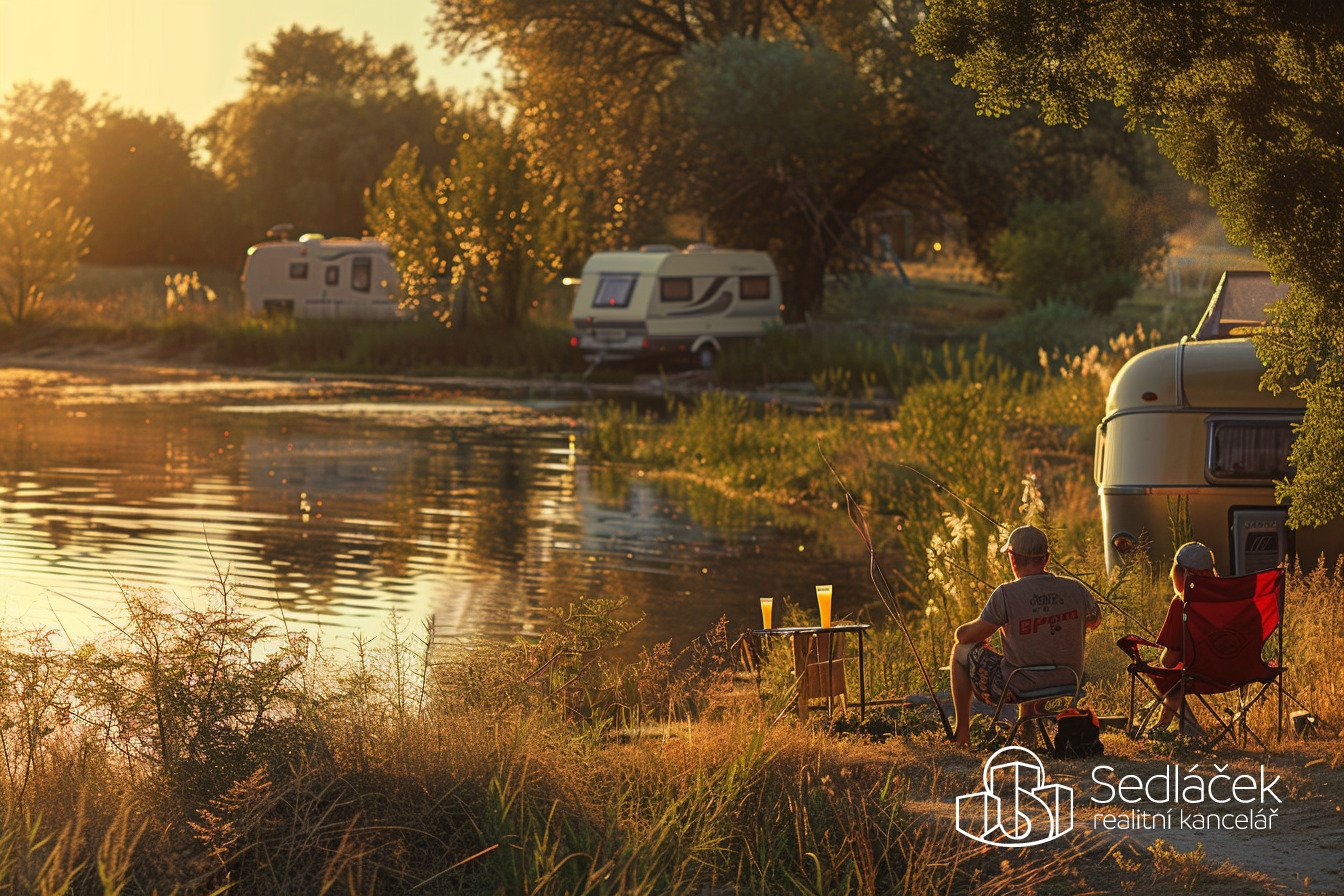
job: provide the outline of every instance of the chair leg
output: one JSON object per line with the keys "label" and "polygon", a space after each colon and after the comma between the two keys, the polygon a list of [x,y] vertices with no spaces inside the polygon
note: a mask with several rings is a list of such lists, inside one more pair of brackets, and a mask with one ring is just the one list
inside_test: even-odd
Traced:
{"label": "chair leg", "polygon": [[1130,672],[1131,688],[1129,715],[1129,725],[1127,729],[1127,735],[1132,741],[1141,738],[1147,729],[1148,722],[1154,712],[1163,702],[1164,696],[1146,680],[1142,682],[1144,687],[1153,698],[1143,708],[1142,720],[1136,724],[1135,720],[1136,712],[1138,675]]}
{"label": "chair leg", "polygon": [[1127,732],[1130,739],[1136,739],[1141,733],[1134,729],[1134,722],[1136,702],[1137,676],[1132,670],[1130,673],[1130,693]]}
{"label": "chair leg", "polygon": [[1042,742],[1042,748],[1047,747],[1051,744],[1046,726],[1044,714],[1035,717],[1037,727],[1040,733]]}

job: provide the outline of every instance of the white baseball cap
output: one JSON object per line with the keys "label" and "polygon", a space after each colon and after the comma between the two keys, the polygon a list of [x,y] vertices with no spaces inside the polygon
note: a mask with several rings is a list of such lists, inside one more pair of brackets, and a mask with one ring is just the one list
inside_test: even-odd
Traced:
{"label": "white baseball cap", "polygon": [[1049,545],[1047,535],[1040,529],[1033,526],[1021,526],[1011,532],[1006,542],[1000,549],[1000,553],[1010,552],[1020,557],[1036,558],[1048,556],[1049,552]]}

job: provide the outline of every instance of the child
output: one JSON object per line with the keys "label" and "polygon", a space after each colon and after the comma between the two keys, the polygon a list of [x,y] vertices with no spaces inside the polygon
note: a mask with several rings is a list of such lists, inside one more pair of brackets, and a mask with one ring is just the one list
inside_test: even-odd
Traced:
{"label": "child", "polygon": [[[1170,669],[1179,668],[1183,659],[1182,624],[1183,596],[1187,578],[1191,574],[1214,575],[1214,556],[1207,546],[1199,542],[1188,542],[1179,548],[1174,559],[1171,574],[1174,595],[1156,642],[1164,648],[1159,658],[1160,666]],[[1181,710],[1183,700],[1181,687],[1178,683],[1166,696],[1163,711],[1156,727],[1164,730]],[[1204,731],[1187,711],[1181,733],[1194,737],[1201,737]]]}

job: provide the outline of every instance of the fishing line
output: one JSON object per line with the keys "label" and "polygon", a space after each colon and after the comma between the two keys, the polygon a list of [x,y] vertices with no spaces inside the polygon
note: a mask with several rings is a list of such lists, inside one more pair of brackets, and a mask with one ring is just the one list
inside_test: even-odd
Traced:
{"label": "fishing line", "polygon": [[[938,491],[945,493],[961,505],[1002,531],[1010,531],[1009,527],[995,519],[955,492],[942,483],[912,465],[905,463],[898,463],[899,467],[909,470],[930,484]],[[1151,638],[1155,637],[1153,630],[1145,623],[1134,616],[1104,594],[1096,587],[1073,572],[1052,555],[1050,562],[1067,575],[1084,585],[1100,600],[1115,610],[1122,616],[1140,628]]]}
{"label": "fishing line", "polygon": [[953,741],[954,734],[951,723],[938,697],[931,678],[912,635],[896,603],[893,591],[877,558],[875,547],[867,521],[862,509],[823,450],[819,439],[817,445],[820,456],[844,494],[848,517],[863,541],[868,551],[870,564],[870,577],[882,603],[895,619],[911,650],[923,679],[939,715],[947,740]]}

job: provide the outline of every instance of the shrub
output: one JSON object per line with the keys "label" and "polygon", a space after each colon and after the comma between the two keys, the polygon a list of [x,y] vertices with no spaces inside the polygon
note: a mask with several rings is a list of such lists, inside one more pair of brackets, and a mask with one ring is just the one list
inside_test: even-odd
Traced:
{"label": "shrub", "polygon": [[996,238],[991,248],[992,263],[1004,276],[1004,292],[1017,303],[1029,306],[1053,302],[1074,305],[1099,313],[1109,313],[1121,299],[1133,294],[1151,250],[1130,240],[1125,222],[1107,212],[1099,201],[1091,198],[1069,202],[1029,201],[1018,209],[1009,227]]}

